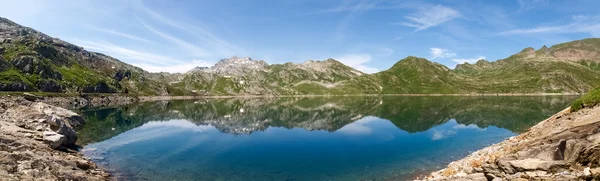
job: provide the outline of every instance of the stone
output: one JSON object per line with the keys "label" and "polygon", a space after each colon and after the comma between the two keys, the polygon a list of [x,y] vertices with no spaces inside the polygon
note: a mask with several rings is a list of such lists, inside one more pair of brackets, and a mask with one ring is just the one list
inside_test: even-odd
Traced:
{"label": "stone", "polygon": [[512,174],[515,173],[515,169],[513,168],[509,162],[511,161],[507,159],[501,159],[497,161],[497,165],[506,173],[508,174]]}
{"label": "stone", "polygon": [[39,99],[39,96],[34,95],[29,93],[23,93],[23,98],[29,101],[35,101]]}
{"label": "stone", "polygon": [[590,167],[585,167],[587,168],[584,168],[583,172],[584,176],[590,176],[591,174]]}
{"label": "stone", "polygon": [[487,181],[487,179],[484,173],[476,173],[472,174],[470,174],[466,177],[470,180],[477,181]]}
{"label": "stone", "polygon": [[66,138],[62,135],[55,132],[45,131],[43,134],[43,140],[47,143],[49,144],[52,149],[56,149],[58,148],[65,142]]}
{"label": "stone", "polygon": [[545,161],[540,159],[532,158],[529,158],[521,160],[508,161],[508,162],[515,170],[520,171],[541,170],[550,170],[556,168],[564,167],[566,166],[566,162],[562,161]]}
{"label": "stone", "polygon": [[496,177],[497,178],[493,178],[492,181],[503,181],[503,179]]}
{"label": "stone", "polygon": [[590,173],[594,175],[600,175],[600,167],[596,167],[598,168],[594,168],[590,169]]}

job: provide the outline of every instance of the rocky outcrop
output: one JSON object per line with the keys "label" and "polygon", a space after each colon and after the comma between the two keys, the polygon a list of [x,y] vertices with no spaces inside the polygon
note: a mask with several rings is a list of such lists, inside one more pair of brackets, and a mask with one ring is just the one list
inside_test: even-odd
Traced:
{"label": "rocky outcrop", "polygon": [[73,149],[77,140],[77,136],[73,128],[84,123],[83,118],[74,112],[58,107],[39,102],[34,102],[19,98],[11,98],[3,97],[0,103],[0,144],[0,176],[1,180],[108,180],[108,173],[97,168],[95,164]]}
{"label": "rocky outcrop", "polygon": [[480,180],[585,180],[600,179],[600,106],[592,108],[588,108],[575,112],[571,112],[567,109],[538,124],[525,133],[511,138],[505,141],[485,148],[475,152],[463,159],[449,164],[445,169],[435,172],[423,179],[426,180],[459,180],[464,179],[477,180],[473,177],[481,178],[481,174],[486,176]]}

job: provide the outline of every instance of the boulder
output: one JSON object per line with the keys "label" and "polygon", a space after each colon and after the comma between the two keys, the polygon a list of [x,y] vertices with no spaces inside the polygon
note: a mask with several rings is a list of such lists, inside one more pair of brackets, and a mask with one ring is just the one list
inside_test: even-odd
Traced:
{"label": "boulder", "polygon": [[66,137],[53,131],[44,131],[43,134],[43,140],[48,144],[49,144],[52,149],[56,149],[63,145],[66,140]]}
{"label": "boulder", "polygon": [[84,124],[84,119],[79,115],[71,111],[58,107],[48,105],[44,103],[36,102],[30,106],[35,110],[36,110],[52,117],[48,121],[51,130],[59,134],[64,135],[65,139],[62,145],[68,147],[73,147],[77,140],[77,135],[73,127]]}
{"label": "boulder", "polygon": [[[1,56],[0,56],[0,71],[4,71],[8,70],[13,66]],[[0,51],[1,52],[1,48]],[[1,53],[0,54],[1,55]]]}
{"label": "boulder", "polygon": [[32,56],[19,56],[12,61],[15,68],[16,68],[22,72],[32,74],[36,74],[40,76],[41,78],[50,79],[62,80],[63,78],[62,74],[51,67],[48,62],[44,61]]}
{"label": "boulder", "polygon": [[23,98],[29,101],[34,101],[42,99],[42,98],[36,95],[34,95],[30,93],[23,93]]}
{"label": "boulder", "polygon": [[526,158],[528,159],[518,160],[508,161],[508,164],[516,170],[519,171],[526,171],[543,170],[547,171],[552,170],[559,168],[567,167],[567,165],[565,161],[547,161],[535,158]]}
{"label": "boulder", "polygon": [[58,82],[54,80],[41,80],[37,85],[39,90],[43,91],[44,92],[62,92],[64,91],[64,87]]}

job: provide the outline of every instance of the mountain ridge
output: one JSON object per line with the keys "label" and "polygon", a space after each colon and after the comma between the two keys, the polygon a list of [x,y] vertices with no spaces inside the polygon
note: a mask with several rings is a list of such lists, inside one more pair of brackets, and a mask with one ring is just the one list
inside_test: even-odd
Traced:
{"label": "mountain ridge", "polygon": [[580,93],[588,91],[600,84],[600,39],[591,38],[554,45],[549,48],[544,46],[537,50],[529,47],[514,55],[495,61],[480,60],[473,64],[459,64],[453,69],[427,59],[411,56],[400,60],[387,70],[372,74],[365,74],[334,59],[320,61],[308,60],[302,63],[269,64],[262,60],[254,60],[249,57],[234,57],[222,59],[210,67],[196,67],[184,73],[152,73],[103,54],[88,51],[83,48],[50,36],[0,17],[0,91],[27,91],[75,93],[121,93],[137,95],[263,95],[348,94],[469,94],[492,93]]}

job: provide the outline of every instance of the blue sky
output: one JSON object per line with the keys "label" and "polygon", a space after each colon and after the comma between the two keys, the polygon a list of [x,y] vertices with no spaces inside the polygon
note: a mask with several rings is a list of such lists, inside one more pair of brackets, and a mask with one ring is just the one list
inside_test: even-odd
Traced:
{"label": "blue sky", "polygon": [[209,66],[221,59],[236,56],[250,57],[264,60],[271,64],[290,62],[300,63],[309,60],[337,59],[348,65],[368,73],[386,70],[399,60],[410,55],[423,57],[453,68],[459,62],[473,62],[482,58],[493,61],[507,57],[527,47],[539,48],[544,45],[550,45],[580,39],[600,36],[600,1],[592,0],[587,1],[575,0],[556,1],[544,0],[505,0],[501,1],[475,0],[403,1],[317,0],[222,0],[217,1],[185,0],[174,1],[170,0],[145,1],[135,0],[58,0],[54,1],[32,0],[5,1],[0,8],[0,15],[16,22],[78,45],[92,51],[101,52],[150,71],[184,72],[196,66]]}

